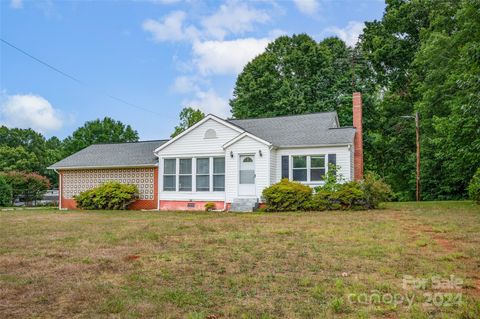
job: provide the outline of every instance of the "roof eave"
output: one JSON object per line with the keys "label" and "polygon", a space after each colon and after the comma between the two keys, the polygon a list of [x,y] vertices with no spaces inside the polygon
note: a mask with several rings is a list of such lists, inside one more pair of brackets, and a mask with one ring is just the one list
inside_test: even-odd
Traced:
{"label": "roof eave", "polygon": [[55,166],[51,166],[47,167],[47,169],[54,170],[64,170],[85,169],[102,169],[113,168],[117,169],[122,168],[140,168],[153,167],[157,167],[158,164],[137,164],[133,165],[109,165],[89,166],[60,166],[62,167]]}
{"label": "roof eave", "polygon": [[343,146],[350,146],[353,144],[353,140],[352,142],[338,143],[319,144],[305,145],[283,145],[277,146],[278,149],[287,148],[308,148],[323,147],[327,147],[336,146],[334,147]]}

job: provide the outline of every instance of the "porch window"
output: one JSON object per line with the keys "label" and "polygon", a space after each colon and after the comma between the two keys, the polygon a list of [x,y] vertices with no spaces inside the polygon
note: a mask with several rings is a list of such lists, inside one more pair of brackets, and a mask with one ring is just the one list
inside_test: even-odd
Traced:
{"label": "porch window", "polygon": [[163,190],[166,191],[176,191],[176,159],[165,159],[164,161],[164,165],[163,186]]}
{"label": "porch window", "polygon": [[225,191],[225,158],[221,157],[223,158],[214,158],[213,161],[213,191]]}
{"label": "porch window", "polygon": [[179,162],[179,191],[192,191],[192,159],[190,158],[188,159],[180,159]]}
{"label": "porch window", "polygon": [[199,191],[210,191],[210,159],[208,158],[197,158],[196,163],[196,190]]}

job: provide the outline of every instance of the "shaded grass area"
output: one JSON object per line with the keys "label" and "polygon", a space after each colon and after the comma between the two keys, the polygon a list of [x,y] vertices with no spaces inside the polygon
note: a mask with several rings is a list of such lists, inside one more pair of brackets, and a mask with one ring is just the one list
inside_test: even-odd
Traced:
{"label": "shaded grass area", "polygon": [[[28,318],[38,317],[205,318],[440,318],[480,318],[480,208],[469,202],[429,202],[423,203],[391,203],[384,210],[357,212],[282,213],[253,213],[249,214],[165,212],[131,212],[28,211],[0,212],[0,317]],[[387,301],[364,303],[359,297],[373,294],[384,295],[414,296],[411,307],[406,301],[396,305]],[[461,290],[434,290],[430,279],[435,276],[446,279],[452,275],[462,280]],[[450,305],[429,302],[425,293],[461,294],[461,300]],[[428,279],[426,289],[404,288],[401,281],[406,276]],[[440,295],[446,300],[449,295]]]}

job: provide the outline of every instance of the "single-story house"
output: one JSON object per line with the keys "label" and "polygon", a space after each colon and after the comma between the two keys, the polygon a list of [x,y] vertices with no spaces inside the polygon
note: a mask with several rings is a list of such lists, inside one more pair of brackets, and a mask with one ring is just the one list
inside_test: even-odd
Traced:
{"label": "single-story house", "polygon": [[362,105],[360,93],[353,93],[353,127],[340,127],[337,112],[329,112],[251,119],[223,119],[211,114],[173,139],[127,143],[99,144],[90,146],[50,166],[59,174],[59,206],[63,209],[76,209],[74,196],[106,181],[113,180],[137,185],[141,199],[130,205],[131,209],[184,210],[203,210],[206,202],[214,202],[218,210],[250,210],[262,202],[262,190],[284,178],[301,182],[313,187],[322,184],[330,162],[339,167],[338,172],[346,181],[363,178]]}

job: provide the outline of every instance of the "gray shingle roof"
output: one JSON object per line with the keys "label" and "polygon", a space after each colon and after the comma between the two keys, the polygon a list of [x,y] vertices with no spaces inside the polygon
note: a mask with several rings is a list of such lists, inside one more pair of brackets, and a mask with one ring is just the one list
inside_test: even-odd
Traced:
{"label": "gray shingle roof", "polygon": [[49,169],[73,168],[104,167],[139,166],[146,166],[155,165],[159,159],[154,155],[153,151],[168,140],[157,140],[155,141],[149,141],[126,143],[98,144],[91,145],[80,151],[50,166]]}
{"label": "gray shingle roof", "polygon": [[269,142],[278,147],[309,146],[336,144],[345,144],[352,143],[355,133],[355,129],[351,127],[338,128],[337,112],[325,112],[321,113],[314,113],[301,115],[239,120],[229,120],[229,122],[260,138]]}

